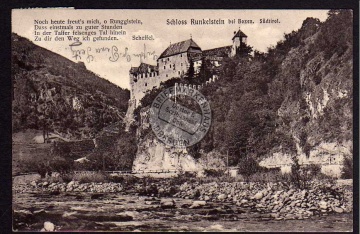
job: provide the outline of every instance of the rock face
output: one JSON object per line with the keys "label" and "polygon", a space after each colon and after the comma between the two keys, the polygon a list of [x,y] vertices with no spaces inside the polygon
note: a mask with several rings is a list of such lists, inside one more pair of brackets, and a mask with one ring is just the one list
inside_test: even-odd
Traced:
{"label": "rock face", "polygon": [[[339,178],[341,174],[342,164],[345,155],[351,155],[350,149],[352,146],[352,141],[345,141],[340,144],[335,142],[330,143],[328,142],[322,142],[317,146],[312,148],[309,154],[309,157],[299,151],[298,159],[300,164],[316,164],[321,165],[321,172],[326,175]],[[274,152],[271,156],[264,159],[259,163],[260,166],[267,167],[275,165],[280,165],[282,173],[287,173],[291,171],[291,166],[292,162],[290,154],[284,154],[280,152]]]}
{"label": "rock face", "polygon": [[[133,171],[165,170],[174,170],[197,171],[202,171],[202,166],[184,149],[173,148],[166,145],[159,141],[156,137],[152,132],[151,126],[144,120],[138,130],[138,148],[137,153],[135,159],[133,163]],[[146,118],[146,114],[141,114],[142,118]],[[142,141],[140,136],[143,135],[144,139]]]}
{"label": "rock face", "polygon": [[[277,131],[291,134],[296,150],[296,154],[309,162],[317,164],[333,164],[329,166],[323,166],[322,172],[334,176],[340,176],[340,165],[343,157],[352,155],[353,135],[352,123],[353,119],[353,84],[352,29],[352,12],[343,12],[335,17],[329,17],[326,24],[320,25],[312,19],[305,20],[302,27],[303,32],[307,31],[307,37],[302,45],[291,48],[282,61],[274,80],[278,80],[269,88],[273,90],[287,90],[285,97],[277,111],[278,119],[281,124]],[[335,51],[330,42],[338,32],[343,41],[333,40],[337,43],[349,45],[343,47],[341,52]],[[349,23],[347,27],[343,26],[340,31],[334,27],[340,19],[344,22]],[[273,162],[264,162],[264,164],[280,165],[284,163],[286,154],[279,160],[280,164]],[[278,84],[285,84],[284,81],[288,82],[283,89],[279,89]],[[278,155],[282,152],[277,150]],[[292,98],[296,94],[297,98]]]}
{"label": "rock face", "polygon": [[133,171],[165,170],[175,170],[198,171],[202,171],[202,167],[200,165],[185,149],[181,149],[167,146],[159,140],[157,138],[153,132],[149,120],[149,107],[143,107],[140,112],[140,125],[137,130],[137,136],[138,148],[135,159],[133,163]]}

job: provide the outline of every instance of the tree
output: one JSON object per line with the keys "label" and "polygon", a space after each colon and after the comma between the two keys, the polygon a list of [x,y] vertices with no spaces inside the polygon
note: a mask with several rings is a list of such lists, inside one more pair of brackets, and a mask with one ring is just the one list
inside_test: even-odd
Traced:
{"label": "tree", "polygon": [[53,103],[49,101],[42,100],[39,104],[38,103],[37,109],[39,113],[39,119],[42,126],[43,133],[44,143],[47,143],[49,136],[49,132],[52,128],[52,127],[54,120],[53,116],[54,114],[54,109],[55,107]]}
{"label": "tree", "polygon": [[190,57],[189,62],[189,68],[185,76],[186,80],[187,79],[190,83],[194,77],[195,72],[194,67],[194,63],[192,59]]}
{"label": "tree", "polygon": [[114,160],[116,160],[115,165],[115,169],[118,170],[132,170],[133,162],[135,159],[136,154],[137,150],[136,138],[136,134],[134,132],[132,133],[124,133],[118,141],[117,139],[116,146],[116,154]]}
{"label": "tree", "polygon": [[265,61],[265,53],[261,52],[257,50],[255,50],[254,53],[254,57],[255,59],[260,61],[263,62]]}
{"label": "tree", "polygon": [[237,48],[236,55],[238,57],[242,58],[246,57],[245,58],[250,56],[253,50],[253,48],[245,43],[244,42],[240,42],[240,46]]}
{"label": "tree", "polygon": [[351,154],[349,155],[345,155],[343,159],[343,166],[341,172],[341,178],[344,179],[352,179],[353,177],[353,155]]}
{"label": "tree", "polygon": [[203,56],[200,69],[199,80],[200,83],[204,83],[210,79],[211,77],[212,79],[212,74],[211,69],[212,65],[210,61],[204,57]]}
{"label": "tree", "polygon": [[241,159],[240,160],[238,164],[239,169],[239,173],[244,176],[247,181],[249,181],[250,176],[261,170],[261,168],[258,163],[254,158],[250,157],[245,157]]}

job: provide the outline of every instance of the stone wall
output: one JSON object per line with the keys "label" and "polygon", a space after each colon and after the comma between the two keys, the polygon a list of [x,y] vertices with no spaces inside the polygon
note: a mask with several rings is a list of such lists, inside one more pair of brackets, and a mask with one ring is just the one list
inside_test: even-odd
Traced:
{"label": "stone wall", "polygon": [[180,77],[180,75],[184,75],[187,71],[189,66],[189,62],[188,57],[186,52],[184,53],[183,53],[164,58],[158,60],[158,66],[160,77],[161,80],[165,81],[174,77]]}
{"label": "stone wall", "polygon": [[[141,99],[144,97],[146,92],[153,89],[153,87],[158,87],[159,85],[162,80],[159,75],[158,76],[156,72],[151,72],[153,73],[148,73],[140,74],[135,78],[131,75],[130,76],[131,94],[131,98],[132,100],[136,100],[135,106],[137,107],[139,104]],[[134,78],[136,81],[135,83]]]}

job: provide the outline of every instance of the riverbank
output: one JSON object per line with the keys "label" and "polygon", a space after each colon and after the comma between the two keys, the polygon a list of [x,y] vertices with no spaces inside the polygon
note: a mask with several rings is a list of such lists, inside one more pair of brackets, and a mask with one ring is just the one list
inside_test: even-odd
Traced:
{"label": "riverbank", "polygon": [[[35,180],[24,183],[14,183],[13,192],[14,198],[23,197],[27,194],[36,194],[37,197],[51,197],[55,198],[69,196],[76,200],[82,200],[86,198],[102,200],[107,194],[116,196],[120,194],[123,196],[146,197],[153,198],[145,202],[148,205],[159,205],[160,208],[184,209],[189,209],[193,210],[200,209],[209,208],[209,204],[216,203],[222,206],[226,204],[241,210],[245,209],[248,213],[255,214],[261,214],[269,220],[304,220],[334,214],[351,213],[353,208],[352,203],[353,198],[352,189],[352,183],[335,183],[335,181],[313,181],[308,183],[309,188],[303,189],[297,189],[293,185],[282,182],[270,182],[266,183],[256,182],[209,182],[209,178],[203,181],[193,180],[186,181],[178,178],[166,179],[138,178],[126,177],[116,182],[100,182],[82,183],[78,181],[62,182],[51,182],[40,180]],[[182,199],[190,202],[180,205],[174,202],[170,199]],[[220,208],[217,212],[224,212],[224,214],[231,214],[234,212],[227,213],[225,208]]]}
{"label": "riverbank", "polygon": [[155,197],[127,195],[126,192],[110,193],[94,196],[97,193],[69,192],[52,195],[45,193],[35,192],[31,193],[19,193],[14,197],[13,214],[14,231],[39,231],[44,228],[44,222],[51,223],[56,231],[239,231],[243,232],[248,231],[300,231],[321,231],[330,232],[335,231],[339,232],[352,231],[352,213],[319,213],[307,219],[299,220],[275,220],[268,214],[261,212],[253,211],[249,208],[243,208],[228,202],[215,202],[209,201],[199,207],[191,206],[196,202],[192,199],[174,198],[159,198]]}

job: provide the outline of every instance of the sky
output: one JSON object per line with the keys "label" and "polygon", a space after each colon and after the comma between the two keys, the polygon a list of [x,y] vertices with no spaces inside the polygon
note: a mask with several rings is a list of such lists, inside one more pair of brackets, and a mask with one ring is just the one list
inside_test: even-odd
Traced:
{"label": "sky", "polygon": [[[155,65],[157,57],[171,44],[192,38],[200,46],[202,50],[231,45],[233,33],[240,29],[248,36],[247,43],[255,49],[264,53],[268,48],[284,38],[284,34],[300,28],[304,20],[308,17],[318,18],[322,22],[326,20],[328,10],[120,10],[75,10],[71,8],[59,8],[55,9],[47,8],[45,9],[15,9],[12,13],[12,32],[27,38],[36,44],[76,62],[80,61],[84,62],[87,68],[102,77],[123,88],[129,89],[129,71],[131,67],[139,66],[140,61]],[[70,46],[73,42],[67,39],[63,41],[54,41],[54,34],[51,41],[45,41],[43,36],[42,41],[35,41],[34,28],[34,20],[48,20],[47,30],[39,30],[40,33],[48,32],[51,25],[50,20],[87,20],[98,19],[102,26],[105,19],[108,23],[112,19],[116,20],[137,19],[143,23],[123,25],[123,30],[127,35],[120,35],[116,41],[84,41],[80,38],[81,46]],[[191,25],[191,19],[201,20],[206,19],[223,19],[226,24],[200,25]],[[167,24],[168,20],[188,21],[186,25],[175,25]],[[142,36],[147,35],[152,36],[154,40],[133,40],[133,36]],[[278,23],[260,23],[260,19],[278,19]],[[149,56],[141,60],[137,55],[145,50]],[[253,24],[238,24],[238,19],[245,20],[252,20]],[[85,55],[73,56],[76,52],[81,53],[83,49]],[[235,19],[236,24],[229,24],[229,19]],[[115,59],[116,53],[120,56]],[[85,31],[84,26],[81,31]],[[64,25],[68,25],[67,21]]]}

